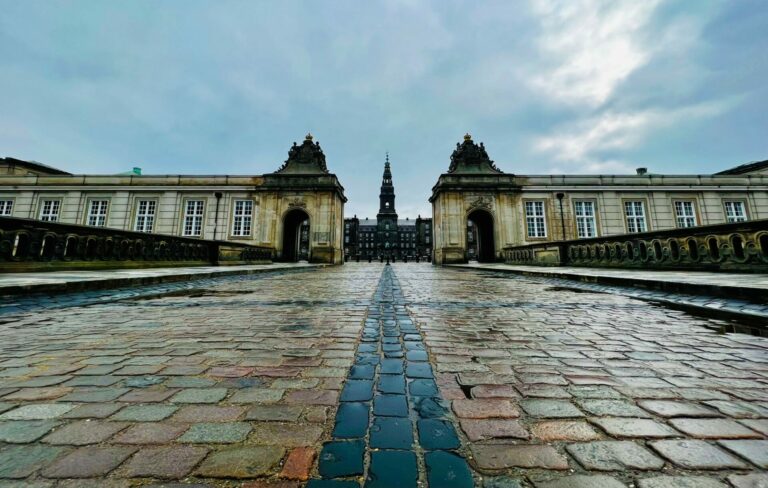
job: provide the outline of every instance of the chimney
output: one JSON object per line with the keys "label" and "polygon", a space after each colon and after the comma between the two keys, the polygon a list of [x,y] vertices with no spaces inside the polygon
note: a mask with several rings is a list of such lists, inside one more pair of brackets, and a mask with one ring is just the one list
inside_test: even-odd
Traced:
{"label": "chimney", "polygon": [[639,175],[646,175],[648,171],[646,167],[640,167],[636,169],[636,174]]}

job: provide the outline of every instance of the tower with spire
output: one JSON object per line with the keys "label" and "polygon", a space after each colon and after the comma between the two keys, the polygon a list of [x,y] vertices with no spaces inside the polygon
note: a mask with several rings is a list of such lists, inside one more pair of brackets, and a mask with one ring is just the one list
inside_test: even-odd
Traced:
{"label": "tower with spire", "polygon": [[392,180],[392,176],[388,153],[387,152],[380,193],[380,207],[377,216],[377,229],[379,249],[382,253],[393,255],[397,254],[398,236],[397,223],[398,225],[398,217],[395,207],[395,192]]}

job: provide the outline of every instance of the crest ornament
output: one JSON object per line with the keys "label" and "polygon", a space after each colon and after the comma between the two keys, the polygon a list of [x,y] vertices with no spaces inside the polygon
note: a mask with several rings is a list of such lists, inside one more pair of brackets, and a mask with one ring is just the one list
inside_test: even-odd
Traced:
{"label": "crest ornament", "polygon": [[480,196],[472,200],[470,204],[470,209],[479,209],[492,210],[492,201],[490,197],[484,196]]}
{"label": "crest ornament", "polygon": [[306,208],[306,202],[301,199],[298,197],[294,197],[293,199],[288,201],[289,208],[290,207]]}

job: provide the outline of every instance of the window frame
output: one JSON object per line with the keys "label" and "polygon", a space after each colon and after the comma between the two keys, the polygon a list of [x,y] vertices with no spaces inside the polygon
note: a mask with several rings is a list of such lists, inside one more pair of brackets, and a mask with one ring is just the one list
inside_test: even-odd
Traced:
{"label": "window frame", "polygon": [[[724,198],[722,200],[723,212],[724,210],[725,223],[737,223],[749,221],[750,219],[747,202],[745,199],[737,198]],[[742,205],[743,213],[743,220],[738,220],[730,221],[729,219],[727,205],[729,203],[739,203]]]}
{"label": "window frame", "polygon": [[[649,213],[650,209],[648,202],[648,198],[621,198],[621,213],[626,234],[633,234],[651,231],[652,229],[651,221]],[[626,211],[626,204],[632,202],[640,202],[643,208],[645,224],[645,230],[641,231],[633,232],[630,230],[628,218]]]}
{"label": "window frame", "polygon": [[14,197],[0,197],[0,203],[3,203],[2,207],[4,210],[5,206],[6,206],[4,202],[10,203],[10,210],[7,214],[5,213],[0,213],[0,216],[12,217],[15,209],[16,207],[16,202]]}
{"label": "window frame", "polygon": [[[672,210],[673,216],[675,223],[676,228],[690,228],[697,227],[701,225],[701,219],[698,210],[697,200],[693,198],[672,198]],[[694,222],[694,226],[681,226],[679,221],[679,217],[677,211],[677,203],[690,203],[692,210],[692,215]],[[690,218],[691,216],[683,216],[683,218]]]}
{"label": "window frame", "polygon": [[[182,202],[179,223],[180,227],[179,231],[179,235],[183,237],[194,238],[203,238],[205,231],[206,214],[208,205],[207,197],[193,197],[183,197]],[[198,201],[203,202],[203,207],[201,215],[200,235],[188,235],[184,233],[186,227],[187,209],[188,202],[192,202],[193,201]]]}
{"label": "window frame", "polygon": [[[151,234],[156,232],[159,212],[159,199],[155,197],[146,197],[136,196],[133,200],[132,229],[135,232],[139,232]],[[139,210],[141,202],[154,202],[154,212],[152,222],[151,230],[147,231],[138,229]]]}
{"label": "window frame", "polygon": [[[600,224],[598,208],[598,201],[594,198],[578,198],[576,199],[572,199],[573,223],[574,233],[577,239],[584,239],[600,237]],[[592,205],[592,219],[594,232],[594,236],[585,236],[583,237],[579,235],[579,218],[585,218],[577,216],[576,211],[577,203],[588,203]]]}
{"label": "window frame", "polygon": [[[256,204],[255,200],[251,198],[232,198],[230,209],[231,209],[229,223],[229,238],[233,240],[243,239],[244,240],[249,240],[253,239],[255,235],[254,231],[254,227]],[[235,230],[237,202],[250,202],[250,219],[249,230],[247,234],[236,234]],[[240,217],[245,218],[245,213]]]}
{"label": "window frame", "polygon": [[[546,198],[527,198],[522,200],[523,225],[525,230],[526,241],[541,241],[549,239],[549,232],[550,226],[548,220],[549,212],[547,207],[548,199]],[[542,204],[542,209],[543,215],[541,216],[543,224],[544,234],[543,236],[533,236],[529,235],[528,220],[527,204],[539,202]],[[536,219],[536,216],[532,217]]]}
{"label": "window frame", "polygon": [[[90,227],[104,228],[108,227],[108,223],[109,215],[111,207],[111,198],[109,197],[90,196],[86,200],[86,202],[83,214],[83,225]],[[106,209],[104,215],[104,225],[92,225],[88,222],[90,222],[91,214],[91,210],[93,202],[103,202],[106,201]]]}
{"label": "window frame", "polygon": [[[61,218],[63,206],[63,197],[49,197],[41,196],[38,201],[37,216],[37,220],[48,222],[61,222]],[[43,212],[45,205],[45,201],[50,201],[58,203],[57,207],[56,220],[43,220]]]}

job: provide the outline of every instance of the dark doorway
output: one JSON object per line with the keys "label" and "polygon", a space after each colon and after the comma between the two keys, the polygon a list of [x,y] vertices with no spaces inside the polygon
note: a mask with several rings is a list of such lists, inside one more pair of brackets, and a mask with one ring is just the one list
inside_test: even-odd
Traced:
{"label": "dark doorway", "polygon": [[309,260],[309,217],[305,211],[298,209],[290,210],[284,217],[283,222],[283,234],[282,257],[282,261],[295,262],[301,260]]}
{"label": "dark doorway", "polygon": [[468,215],[467,238],[468,258],[474,257],[479,262],[495,262],[494,224],[492,215],[488,211],[478,209],[473,211]]}

